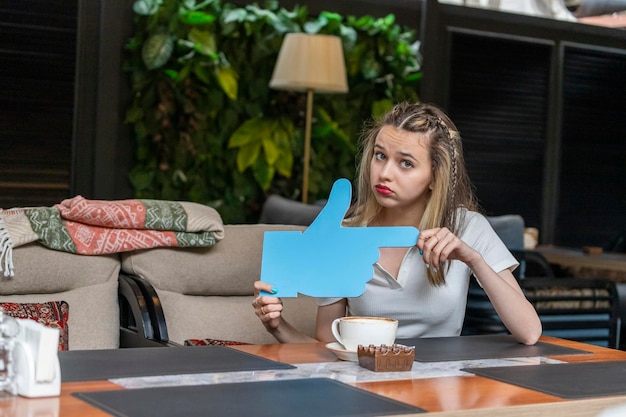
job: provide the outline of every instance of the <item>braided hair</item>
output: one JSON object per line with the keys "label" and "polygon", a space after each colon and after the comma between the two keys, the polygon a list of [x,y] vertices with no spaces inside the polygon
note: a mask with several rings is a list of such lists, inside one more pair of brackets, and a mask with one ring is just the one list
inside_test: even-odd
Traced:
{"label": "braided hair", "polygon": [[[371,121],[366,127],[361,136],[360,149],[360,159],[358,167],[356,200],[348,215],[351,225],[365,226],[372,222],[381,209],[375,198],[370,179],[370,164],[374,155],[374,145],[377,137],[383,126],[389,126],[416,134],[416,139],[424,138],[428,139],[432,164],[433,184],[431,194],[424,213],[419,223],[420,231],[438,227],[446,227],[456,234],[460,234],[465,210],[458,209],[478,210],[478,206],[465,164],[460,133],[448,116],[440,109],[432,104],[422,103],[403,102],[396,105],[378,121]],[[429,268],[428,277],[432,285],[445,285],[444,268]]]}

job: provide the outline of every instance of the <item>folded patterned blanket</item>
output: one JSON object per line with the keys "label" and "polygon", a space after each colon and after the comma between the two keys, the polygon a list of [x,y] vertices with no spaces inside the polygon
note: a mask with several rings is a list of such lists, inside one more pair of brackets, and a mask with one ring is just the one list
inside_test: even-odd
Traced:
{"label": "folded patterned blanket", "polygon": [[52,207],[17,208],[5,210],[0,209],[0,271],[4,271],[4,276],[14,276],[14,267],[12,257],[12,248],[36,241],[49,248],[57,250],[85,255],[95,255],[108,254],[158,247],[206,247],[211,246],[224,237],[224,227],[220,216],[213,208],[196,203],[137,199],[111,201],[97,200],[88,200],[80,196],[76,196]]}

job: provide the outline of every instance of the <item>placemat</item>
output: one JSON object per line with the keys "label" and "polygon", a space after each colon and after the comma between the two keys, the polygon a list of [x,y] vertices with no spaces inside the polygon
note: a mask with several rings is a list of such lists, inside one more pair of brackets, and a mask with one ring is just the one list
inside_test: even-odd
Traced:
{"label": "placemat", "polygon": [[570,399],[622,395],[626,395],[626,361],[613,361],[609,362],[571,363],[534,365],[517,367],[481,368],[465,368],[464,371],[503,382],[519,386],[563,398]]}
{"label": "placemat", "polygon": [[145,376],[243,371],[277,369],[291,369],[295,366],[270,360],[223,346],[192,346],[188,347],[160,347],[93,350],[59,351],[59,357],[62,382],[80,381]]}
{"label": "placemat", "polygon": [[415,361],[426,362],[435,362],[482,359],[491,359],[521,357],[549,356],[579,354],[588,354],[588,352],[547,343],[539,342],[532,346],[525,345],[518,342],[510,335],[499,334],[495,335],[480,335],[449,337],[398,339],[397,343],[415,347]]}
{"label": "placemat", "polygon": [[78,398],[115,416],[124,417],[195,416],[206,415],[219,416],[290,417],[296,415],[301,417],[380,416],[426,412],[425,410],[356,388],[325,377],[299,380],[232,383],[209,385],[168,387],[127,390],[72,393]]}

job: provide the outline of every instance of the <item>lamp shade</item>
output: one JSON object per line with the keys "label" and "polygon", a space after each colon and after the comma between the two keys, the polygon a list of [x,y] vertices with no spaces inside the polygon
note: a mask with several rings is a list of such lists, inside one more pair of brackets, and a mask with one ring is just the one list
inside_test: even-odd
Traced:
{"label": "lamp shade", "polygon": [[336,36],[315,34],[291,33],[286,35],[280,50],[269,87],[280,90],[301,91],[311,90],[323,93],[346,93],[348,89],[343,50],[340,38]]}

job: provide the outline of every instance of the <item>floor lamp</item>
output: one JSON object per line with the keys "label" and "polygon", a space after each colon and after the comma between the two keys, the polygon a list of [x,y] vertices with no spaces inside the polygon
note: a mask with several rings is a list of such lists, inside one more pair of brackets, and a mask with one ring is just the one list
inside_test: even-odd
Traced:
{"label": "floor lamp", "polygon": [[306,107],[305,135],[303,170],[302,202],[307,203],[308,191],[312,113],[314,92],[325,93],[344,93],[348,91],[347,79],[341,39],[336,36],[315,34],[291,33],[286,35],[280,50],[270,83],[271,88],[280,90],[299,91],[307,91]]}

